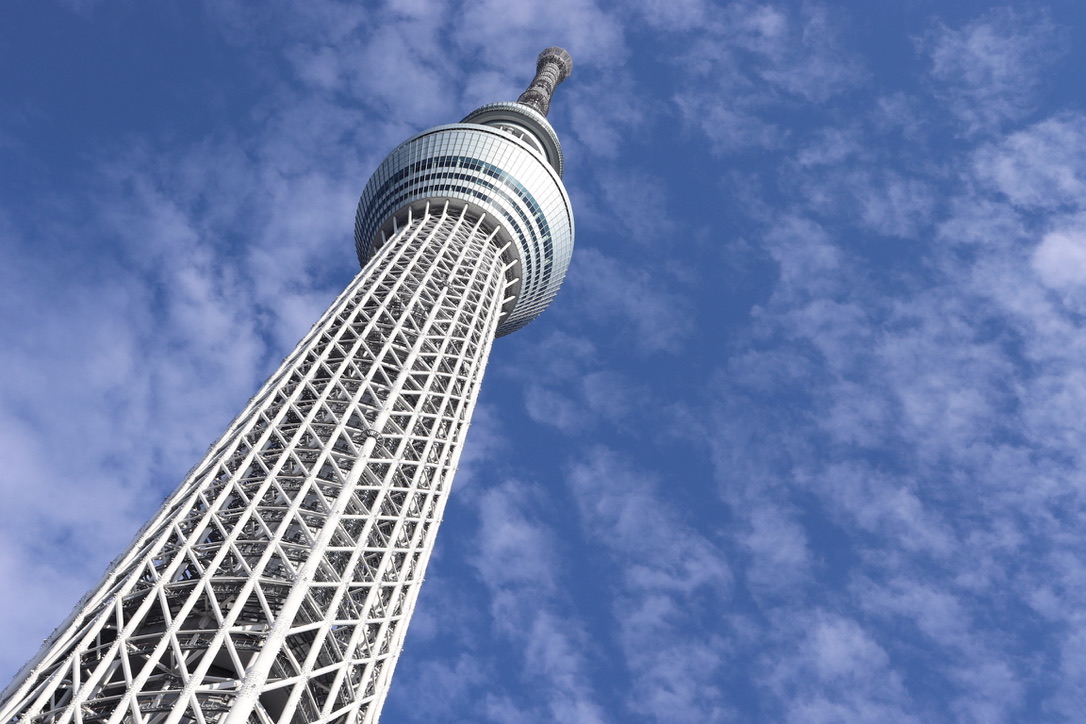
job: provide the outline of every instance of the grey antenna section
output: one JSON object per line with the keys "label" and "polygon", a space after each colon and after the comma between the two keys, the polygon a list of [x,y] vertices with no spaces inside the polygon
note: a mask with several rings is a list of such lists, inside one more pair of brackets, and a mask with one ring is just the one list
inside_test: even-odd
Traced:
{"label": "grey antenna section", "polygon": [[518,98],[518,102],[529,106],[537,110],[545,116],[548,114],[551,97],[557,85],[570,76],[573,66],[571,55],[565,49],[558,47],[549,47],[540,53],[538,58],[536,75],[527,90]]}

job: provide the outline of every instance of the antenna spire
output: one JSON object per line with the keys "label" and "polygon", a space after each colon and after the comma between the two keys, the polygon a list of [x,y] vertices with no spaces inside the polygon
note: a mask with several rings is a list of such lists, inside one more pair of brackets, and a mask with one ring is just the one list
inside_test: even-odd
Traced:
{"label": "antenna spire", "polygon": [[567,78],[572,71],[573,63],[571,56],[565,49],[558,47],[549,47],[538,55],[536,74],[531,84],[518,98],[518,103],[530,106],[544,115],[548,114],[551,97],[557,85]]}

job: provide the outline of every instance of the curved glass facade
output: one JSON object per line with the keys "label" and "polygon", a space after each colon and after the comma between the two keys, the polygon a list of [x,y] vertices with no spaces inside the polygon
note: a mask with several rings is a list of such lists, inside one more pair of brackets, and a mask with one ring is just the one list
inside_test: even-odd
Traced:
{"label": "curved glass facade", "polygon": [[566,273],[572,253],[574,225],[570,202],[557,172],[536,149],[507,132],[487,126],[460,123],[435,127],[415,136],[394,150],[373,174],[362,195],[356,218],[355,234],[359,261],[365,265],[386,237],[387,227],[396,215],[412,205],[449,200],[472,208],[479,215],[485,214],[489,225],[499,231],[497,239],[513,241],[507,272],[506,296],[514,296],[504,307],[504,314],[498,332],[499,336],[519,329],[540,314],[556,294]]}

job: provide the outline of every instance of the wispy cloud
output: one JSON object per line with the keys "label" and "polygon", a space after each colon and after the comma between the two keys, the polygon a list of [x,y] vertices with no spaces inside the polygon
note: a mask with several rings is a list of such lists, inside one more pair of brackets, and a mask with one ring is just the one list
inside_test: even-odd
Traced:
{"label": "wispy cloud", "polygon": [[969,132],[1000,129],[1006,122],[1019,120],[1031,112],[1043,82],[1042,73],[1064,49],[1064,33],[1043,14],[1018,12],[1007,7],[993,10],[958,29],[939,24],[917,41],[918,47],[930,57],[932,76],[940,95]]}
{"label": "wispy cloud", "polygon": [[[0,577],[11,590],[1,664],[15,670],[357,268],[349,230],[358,191],[383,154],[411,133],[490,101],[517,97],[542,46],[566,45],[578,64],[551,116],[564,141],[580,239],[568,285],[541,322],[499,343],[411,634],[391,705],[417,721],[975,721],[1072,720],[1081,713],[1086,593],[1086,456],[1083,313],[1086,309],[1086,124],[1071,83],[1070,12],[993,9],[974,17],[798,2],[496,3],[217,0],[187,19],[216,51],[209,126],[184,131],[142,126],[134,113],[84,146],[80,169],[49,175],[54,159],[27,139],[70,106],[19,104],[20,117],[0,116],[0,155],[40,175],[7,179],[0,219],[0,335],[1,494],[15,514],[0,519]],[[121,16],[109,4],[77,3],[80,23]]]}
{"label": "wispy cloud", "polygon": [[782,147],[790,133],[774,119],[773,109],[804,103],[821,104],[840,93],[863,84],[867,76],[861,59],[844,49],[832,10],[818,4],[805,4],[802,9],[734,2],[714,13],[699,41],[692,43],[680,61],[685,71],[686,84],[674,97],[684,119],[707,136],[715,151],[727,154],[759,148],[772,149]]}
{"label": "wispy cloud", "polygon": [[780,712],[783,721],[794,722],[918,722],[924,719],[908,713],[908,698],[901,674],[893,669],[889,655],[868,631],[854,620],[816,609],[780,624],[790,638],[760,657],[767,673],[761,683],[775,693],[783,706]]}
{"label": "wispy cloud", "polygon": [[578,250],[578,267],[571,272],[568,280],[573,304],[577,305],[583,314],[599,323],[617,323],[629,330],[626,334],[636,347],[648,352],[676,352],[692,330],[688,303],[673,287],[659,269],[632,264],[606,255],[599,251],[589,248]]}
{"label": "wispy cloud", "polygon": [[1050,211],[1081,207],[1086,188],[1086,118],[1078,114],[1067,114],[1045,120],[976,150],[973,161],[975,177],[985,186],[999,191],[1014,205],[1022,208]]}
{"label": "wispy cloud", "polygon": [[625,665],[633,675],[632,690],[626,694],[626,705],[634,714],[647,715],[654,721],[697,722],[725,721],[730,711],[719,685],[720,672],[725,665],[726,644],[714,627],[720,608],[728,599],[731,574],[717,547],[701,533],[684,522],[680,513],[667,503],[654,477],[631,467],[612,451],[595,449],[573,467],[568,478],[580,512],[584,533],[593,546],[599,546],[615,571],[617,588],[613,603]]}
{"label": "wispy cloud", "polygon": [[540,685],[541,694],[524,702],[505,697],[489,714],[496,722],[516,711],[516,722],[570,721],[602,722],[611,720],[597,702],[591,685],[585,651],[591,646],[582,622],[568,612],[569,601],[561,594],[565,575],[558,569],[556,534],[530,512],[541,491],[523,483],[509,481],[483,493],[479,502],[479,529],[474,564],[490,595],[490,612],[502,636],[520,651],[524,678]]}

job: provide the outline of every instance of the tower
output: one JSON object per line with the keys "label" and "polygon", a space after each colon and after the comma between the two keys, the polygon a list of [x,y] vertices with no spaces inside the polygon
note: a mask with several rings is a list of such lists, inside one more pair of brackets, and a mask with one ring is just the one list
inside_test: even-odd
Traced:
{"label": "tower", "polygon": [[268,724],[275,722],[376,722],[427,565],[493,340],[534,320],[554,297],[569,265],[573,240],[573,214],[561,179],[563,159],[558,138],[545,118],[553,90],[573,68],[568,52],[552,47],[540,53],[535,79],[516,102],[485,105],[457,123],[427,129],[396,148],[377,169],[361,194],[354,234],[362,269],[167,501],[3,693],[0,721],[45,723]]}

